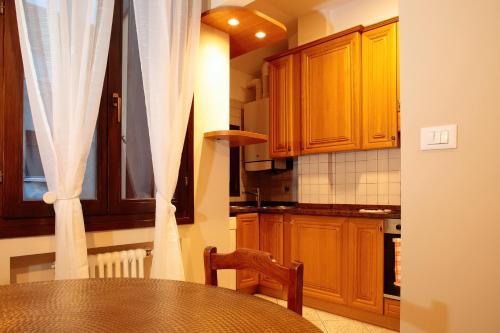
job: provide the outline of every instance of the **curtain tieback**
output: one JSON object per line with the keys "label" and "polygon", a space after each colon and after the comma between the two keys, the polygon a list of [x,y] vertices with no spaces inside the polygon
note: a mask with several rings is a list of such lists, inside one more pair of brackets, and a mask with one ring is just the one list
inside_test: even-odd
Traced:
{"label": "curtain tieback", "polygon": [[165,198],[160,192],[156,192],[156,198],[160,198],[159,199],[166,202],[167,210],[172,213],[175,214],[176,210],[175,204],[174,206],[171,202],[168,202]]}
{"label": "curtain tieback", "polygon": [[50,191],[44,193],[42,199],[43,197],[43,201],[47,204],[54,204],[56,201],[61,200],[70,200],[77,199],[79,198],[79,194],[77,195],[69,196],[67,195],[57,194],[54,192],[50,192]]}

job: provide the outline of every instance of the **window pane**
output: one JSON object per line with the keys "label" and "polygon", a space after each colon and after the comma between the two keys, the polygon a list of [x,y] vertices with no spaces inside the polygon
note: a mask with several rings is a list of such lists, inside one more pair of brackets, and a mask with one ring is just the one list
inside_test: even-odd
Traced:
{"label": "window pane", "polygon": [[[24,87],[23,108],[23,195],[23,199],[27,201],[34,201],[41,200],[43,195],[47,190],[47,185],[45,179],[35,133],[25,83]],[[96,199],[97,150],[97,138],[95,134],[94,136],[87,163],[82,192],[80,198],[83,199]]]}
{"label": "window pane", "polygon": [[124,11],[123,15],[122,88],[122,112],[121,131],[122,135],[121,152],[121,197],[125,199],[142,199],[154,197],[154,186],[153,171],[144,94],[134,14],[132,1],[124,0],[123,5]]}

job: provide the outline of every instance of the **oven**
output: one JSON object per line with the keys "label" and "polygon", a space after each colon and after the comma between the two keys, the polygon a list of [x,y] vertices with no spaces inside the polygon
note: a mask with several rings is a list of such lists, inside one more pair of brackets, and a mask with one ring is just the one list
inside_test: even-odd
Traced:
{"label": "oven", "polygon": [[384,296],[390,298],[399,299],[400,295],[400,286],[395,284],[396,280],[395,265],[395,246],[394,239],[401,238],[401,219],[385,219],[384,222]]}

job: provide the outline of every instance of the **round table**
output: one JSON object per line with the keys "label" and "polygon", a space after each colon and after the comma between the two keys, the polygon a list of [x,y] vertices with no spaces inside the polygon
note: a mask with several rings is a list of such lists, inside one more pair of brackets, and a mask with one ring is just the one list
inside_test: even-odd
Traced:
{"label": "round table", "polygon": [[290,310],[254,296],[242,294],[228,289],[178,281],[143,279],[88,279],[18,284],[0,287],[0,331],[19,332],[253,332],[320,332],[315,326]]}

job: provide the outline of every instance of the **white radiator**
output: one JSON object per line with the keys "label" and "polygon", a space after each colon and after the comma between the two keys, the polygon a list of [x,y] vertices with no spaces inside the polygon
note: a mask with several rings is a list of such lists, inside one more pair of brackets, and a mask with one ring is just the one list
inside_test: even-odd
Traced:
{"label": "white radiator", "polygon": [[88,257],[89,272],[90,278],[118,278],[122,277],[127,278],[144,278],[144,260],[147,255],[147,251],[144,249],[136,249],[127,251],[100,253],[102,254],[90,255]]}

